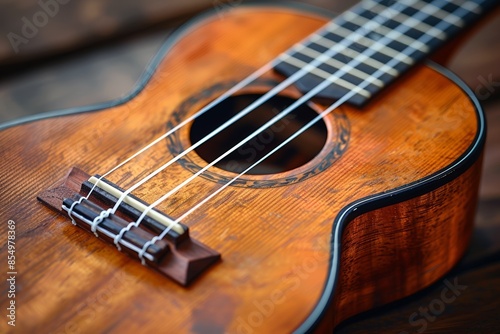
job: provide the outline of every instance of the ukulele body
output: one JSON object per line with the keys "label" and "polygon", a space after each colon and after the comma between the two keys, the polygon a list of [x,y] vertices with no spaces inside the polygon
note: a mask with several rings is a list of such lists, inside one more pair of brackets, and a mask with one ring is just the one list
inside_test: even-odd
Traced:
{"label": "ukulele body", "polygon": [[[64,176],[70,168],[77,167],[91,174],[103,174],[162,134],[182,116],[190,116],[230,87],[322,26],[328,19],[292,8],[266,6],[240,7],[200,19],[170,38],[144,84],[128,97],[98,110],[21,124],[1,131],[0,187],[2,256],[7,256],[8,220],[15,222],[16,290],[15,294],[16,328],[0,323],[1,331],[68,333],[111,332],[227,333],[286,333],[296,331],[331,331],[341,321],[353,315],[412,294],[438,280],[455,265],[465,251],[472,231],[480,173],[485,127],[482,111],[466,90],[433,66],[418,65],[362,108],[343,105],[324,118],[325,143],[316,156],[293,170],[264,175],[245,175],[184,220],[192,236],[221,254],[221,260],[184,288],[72,224],[35,200],[38,195]],[[125,189],[171,158],[176,149],[190,147],[190,124],[108,177]],[[218,168],[211,168],[204,176],[198,178],[159,206],[162,211],[176,218],[237,174]],[[150,204],[191,175],[206,162],[195,152],[190,152],[182,164],[175,164],[133,193]],[[268,90],[280,77],[274,74],[244,90],[257,95]],[[281,94],[296,99],[301,95],[292,88]],[[1,308],[9,307],[6,292],[0,295]],[[319,112],[326,106],[317,100],[311,108]]]}

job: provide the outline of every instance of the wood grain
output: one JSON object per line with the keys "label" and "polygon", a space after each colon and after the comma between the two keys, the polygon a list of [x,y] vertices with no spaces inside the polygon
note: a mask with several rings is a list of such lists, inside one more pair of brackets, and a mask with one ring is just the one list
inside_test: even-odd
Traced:
{"label": "wood grain", "polygon": [[[415,297],[408,298],[403,301],[353,319],[340,326],[336,332],[340,334],[375,333],[416,333],[420,331],[426,333],[498,333],[498,322],[495,296],[499,296],[500,290],[499,286],[500,268],[499,262],[475,268],[470,271],[454,273],[440,280],[431,287]],[[450,286],[460,286],[454,293],[450,293]],[[443,300],[443,290],[446,301]]]}
{"label": "wood grain", "polygon": [[[332,225],[342,208],[356,200],[414,183],[449,166],[467,151],[477,135],[477,114],[469,98],[452,82],[429,67],[419,66],[361,111],[345,105],[334,112],[350,120],[350,140],[348,148],[332,167],[302,182],[273,188],[231,187],[183,222],[197,239],[222,254],[222,262],[208,271],[189,288],[181,287],[124,256],[112,247],[72,226],[67,219],[53,213],[36,202],[36,195],[63,176],[70,167],[76,166],[92,174],[102,174],[164,132],[174,110],[191,97],[217,84],[238,81],[322,25],[322,18],[282,9],[241,7],[220,18],[208,18],[192,28],[171,49],[144,90],[128,103],[98,112],[50,119],[7,129],[0,133],[2,219],[15,220],[17,228],[18,296],[19,330],[23,332],[145,332],[160,331],[204,333],[291,332],[312,312],[323,292],[330,264]],[[342,239],[343,250],[339,291],[324,325],[334,324],[355,313],[412,293],[441,277],[462,254],[470,231],[470,217],[477,189],[478,162],[465,174],[457,175],[455,181],[426,195],[359,217],[351,222]],[[108,178],[125,189],[171,157],[166,145],[160,144]],[[200,178],[160,206],[161,210],[175,218],[222,185]],[[149,203],[192,174],[181,166],[174,165],[134,194]],[[293,179],[311,167],[319,165],[334,143],[335,116],[331,115],[324,120],[329,131],[329,142],[318,156],[303,167],[277,175],[251,176],[253,180]],[[189,143],[187,127],[178,133],[183,144]],[[374,280],[360,283],[366,268]],[[369,233],[377,225],[373,220],[381,218],[379,233]],[[408,250],[409,245],[425,248],[425,252]],[[219,175],[232,176],[230,172],[214,169]],[[0,234],[6,237],[6,225],[2,224]],[[5,295],[0,295],[1,307],[7,302]],[[204,162],[193,152],[192,161]],[[408,211],[416,205],[423,211]],[[427,237],[410,237],[419,232]],[[353,267],[354,262],[368,267]],[[408,258],[409,264],[398,261]],[[390,290],[375,292],[379,288]]]}

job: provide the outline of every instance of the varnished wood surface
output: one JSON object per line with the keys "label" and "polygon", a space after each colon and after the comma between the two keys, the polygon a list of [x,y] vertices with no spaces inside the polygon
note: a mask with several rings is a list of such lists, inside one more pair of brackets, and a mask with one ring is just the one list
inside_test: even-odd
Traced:
{"label": "varnished wood surface", "polygon": [[[500,104],[498,100],[491,100],[484,104],[489,126],[482,177],[480,199],[472,238],[465,257],[451,272],[427,289],[410,297],[378,309],[353,318],[341,324],[337,331],[339,333],[417,333],[418,329],[425,333],[498,333],[500,329],[500,321],[497,316],[498,304],[500,294],[498,282],[500,275],[498,268],[498,262],[500,258],[500,196],[498,179],[500,175],[498,171],[499,162],[498,155],[500,144],[498,128],[500,128]],[[439,309],[442,291],[446,287],[445,282],[455,282],[466,286],[452,303],[446,303],[442,313],[440,309],[434,313],[429,313],[430,320],[426,319],[425,313],[431,303]],[[409,318],[413,315],[416,322],[410,323]]]}
{"label": "varnished wood surface", "polygon": [[[92,138],[88,136],[84,136],[86,137],[88,141],[85,146],[88,150],[90,147],[90,151],[95,150],[96,146],[94,146],[96,142],[95,139],[89,139]],[[80,152],[73,152],[69,153],[74,157],[68,159],[66,156],[69,152],[61,152],[61,157],[64,157],[63,161],[69,160],[73,160],[74,162],[75,157],[79,155]],[[58,228],[64,228],[67,232],[68,233],[72,234],[75,232],[73,232],[69,230],[71,229],[64,227],[68,225],[63,225],[68,222],[65,222],[59,219],[60,227]],[[76,118],[71,118],[71,119],[76,121],[69,121],[72,122],[77,122],[77,120],[81,120],[85,119],[85,122],[89,122],[86,120],[91,118],[87,117],[84,117],[86,118],[80,117],[74,117]],[[99,137],[107,139],[111,139],[111,135],[109,134],[103,133],[101,132]],[[59,127],[62,133],[60,135],[62,140],[63,137],[67,135],[67,133],[63,133],[68,130],[64,130],[62,125],[59,126]],[[361,118],[358,114],[356,117],[356,112],[354,111],[346,110],[346,112],[348,112],[350,116]],[[50,169],[56,173],[60,172],[59,166],[51,166]],[[31,129],[25,131],[34,131],[36,127],[34,125],[32,126],[28,126],[24,128],[27,129]],[[93,161],[91,162],[84,162],[81,164],[87,164],[92,165],[97,163]],[[122,138],[119,139],[124,139],[126,140],[122,140],[121,144],[125,144],[126,147],[127,139],[123,138]],[[426,70],[422,70],[422,73],[418,73],[421,75],[427,75]],[[84,239],[80,239],[80,240],[84,240],[85,243],[93,244],[92,241],[88,241]],[[78,139],[78,134],[75,134],[74,137],[76,142]],[[97,246],[95,247],[103,246],[97,243],[93,245]],[[401,100],[404,100],[404,96],[401,96]],[[88,259],[92,262],[91,263],[96,260],[94,260]],[[42,174],[38,173],[37,173],[39,177]],[[301,245],[305,248],[308,248],[304,245]],[[107,270],[105,269],[109,270],[109,267],[103,269]],[[136,107],[141,105],[139,104],[134,106],[136,106]],[[40,187],[40,185],[36,185],[36,187]],[[108,252],[110,255],[112,250]],[[127,118],[127,115],[122,116]],[[99,117],[95,115],[96,119]],[[18,147],[24,146],[17,144],[19,145]],[[443,81],[443,85],[446,86],[446,83],[445,85]],[[32,189],[25,189],[28,190],[34,190]],[[422,77],[418,79],[422,79],[424,77]],[[452,92],[454,90],[450,88]],[[49,136],[49,133],[45,135]],[[149,93],[153,95],[155,94],[151,93]],[[127,112],[130,114],[130,111]],[[12,198],[9,199],[12,201]],[[48,157],[46,157],[47,161]],[[119,110],[122,111],[123,113],[123,110]],[[70,130],[71,132],[71,129],[67,129]],[[418,174],[417,176],[414,177],[418,177]],[[362,127],[359,125],[358,125],[358,126]],[[118,148],[118,143],[117,146]],[[86,145],[91,145],[89,146]],[[47,223],[48,225],[48,220]],[[67,244],[66,247],[68,246]],[[142,269],[137,269],[140,270]],[[320,276],[322,275],[317,275]]]}

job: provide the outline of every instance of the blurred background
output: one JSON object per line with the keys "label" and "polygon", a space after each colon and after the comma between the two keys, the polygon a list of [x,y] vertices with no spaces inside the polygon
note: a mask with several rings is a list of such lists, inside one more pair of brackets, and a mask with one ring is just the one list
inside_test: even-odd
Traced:
{"label": "blurred background", "polygon": [[[178,1],[156,0],[135,1],[127,0],[31,0],[0,0],[0,125],[6,125],[28,116],[59,110],[105,102],[125,96],[136,84],[152,58],[173,29],[205,10],[217,11],[245,4],[245,0],[192,0]],[[498,317],[500,290],[500,50],[500,16],[497,12],[457,53],[447,66],[457,74],[476,92],[486,111],[489,127],[476,227],[472,244],[466,257],[448,277],[451,281],[456,278],[468,287],[461,297],[436,318],[428,323],[425,332],[432,333],[500,332],[500,321]],[[408,316],[440,296],[444,280],[414,296],[355,318],[341,326],[339,333],[413,332],[421,327],[411,327]],[[323,0],[303,0],[298,2],[317,6],[334,15],[353,5],[357,1]]]}
{"label": "blurred background", "polygon": [[[0,123],[13,120],[27,115],[108,101],[127,94],[134,85],[156,52],[172,30],[200,12],[212,10],[216,13],[243,4],[244,0],[196,0],[180,1],[148,0],[144,1],[96,0],[79,1],[75,0],[0,0]],[[327,9],[333,13],[342,11],[353,3],[322,0],[305,0],[298,2],[307,3]]]}

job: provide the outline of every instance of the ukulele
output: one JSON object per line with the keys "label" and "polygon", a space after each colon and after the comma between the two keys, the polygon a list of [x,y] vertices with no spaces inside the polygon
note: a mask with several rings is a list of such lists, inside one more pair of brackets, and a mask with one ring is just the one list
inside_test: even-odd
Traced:
{"label": "ukulele", "polygon": [[8,282],[0,297],[3,314],[1,332],[46,333],[136,332],[185,333],[277,333],[332,332],[337,324],[351,316],[410,295],[440,279],[462,257],[471,235],[485,138],[485,117],[475,96],[455,75],[424,58],[493,8],[496,1],[484,0],[365,0],[332,20],[321,13],[291,6],[263,5],[238,6],[195,20],[171,36],[148,71],[143,82],[125,101],[76,113],[34,121],[4,129],[0,132],[1,152],[2,252]]}

